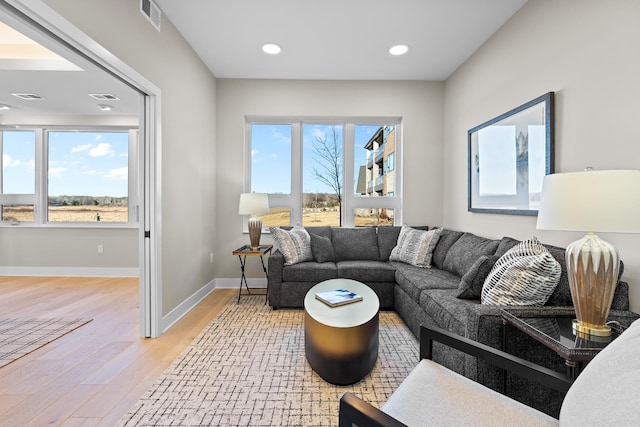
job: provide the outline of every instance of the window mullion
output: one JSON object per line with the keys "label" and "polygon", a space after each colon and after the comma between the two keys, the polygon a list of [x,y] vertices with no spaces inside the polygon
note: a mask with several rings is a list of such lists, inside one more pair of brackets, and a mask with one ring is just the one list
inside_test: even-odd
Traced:
{"label": "window mullion", "polygon": [[303,170],[302,166],[303,162],[302,137],[302,125],[300,121],[292,122],[291,165],[291,193],[292,197],[291,220],[291,224],[294,225],[302,222],[303,188]]}
{"label": "window mullion", "polygon": [[354,173],[354,151],[355,127],[353,123],[346,123],[344,126],[342,170],[343,193],[342,197],[343,203],[342,207],[343,215],[343,227],[354,227],[354,208],[353,203],[355,191],[353,179]]}
{"label": "window mullion", "polygon": [[35,190],[35,207],[34,224],[45,224],[47,216],[47,193],[48,153],[48,145],[46,141],[48,137],[48,132],[40,128],[36,130],[36,144],[35,167],[35,175],[36,179]]}

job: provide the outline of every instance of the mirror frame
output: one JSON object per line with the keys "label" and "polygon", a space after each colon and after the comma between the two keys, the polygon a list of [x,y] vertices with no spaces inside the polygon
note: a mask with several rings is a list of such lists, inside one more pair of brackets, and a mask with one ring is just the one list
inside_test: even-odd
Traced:
{"label": "mirror frame", "polygon": [[[540,186],[544,176],[554,173],[555,164],[554,145],[554,92],[549,92],[541,96],[473,128],[468,131],[468,212],[522,215],[537,215],[537,209],[536,198],[539,202],[539,192],[533,193],[529,192],[528,133],[528,127],[532,125],[544,125],[545,141],[545,159],[544,174],[539,178]],[[491,126],[516,126],[517,135],[515,139],[516,160],[513,165],[516,171],[515,194],[503,195],[481,195],[479,190],[480,180],[479,133]],[[523,147],[525,151],[518,156],[518,149]],[[510,171],[507,178],[513,179],[513,175]]]}

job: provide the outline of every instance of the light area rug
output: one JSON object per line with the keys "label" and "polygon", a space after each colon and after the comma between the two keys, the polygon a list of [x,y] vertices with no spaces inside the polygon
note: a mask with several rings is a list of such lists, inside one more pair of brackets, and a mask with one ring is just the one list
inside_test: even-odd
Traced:
{"label": "light area rug", "polygon": [[28,319],[0,318],[0,368],[33,351],[61,337],[66,334],[91,321],[91,319],[64,319],[58,318],[44,319],[36,318]]}
{"label": "light area rug", "polygon": [[395,312],[381,311],[380,316],[379,339],[379,356],[373,371],[361,381],[351,386],[335,386],[324,381],[310,367],[305,357],[304,340],[304,310],[274,310],[264,304],[264,295],[242,298],[240,305],[233,299],[195,339],[119,422],[118,426],[338,426],[339,398],[349,390],[379,408],[419,362],[419,346],[417,340]]}

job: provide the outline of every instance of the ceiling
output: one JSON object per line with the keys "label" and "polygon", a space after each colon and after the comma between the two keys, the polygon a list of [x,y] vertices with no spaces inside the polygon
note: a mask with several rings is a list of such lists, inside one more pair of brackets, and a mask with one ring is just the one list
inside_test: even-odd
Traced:
{"label": "ceiling", "polygon": [[[217,78],[383,80],[445,80],[515,13],[523,6],[525,0],[244,0],[153,0],[180,32]],[[260,50],[264,43],[275,43],[281,46],[282,52],[271,57]],[[395,57],[389,54],[389,47],[403,43],[410,48],[406,55]]]}
{"label": "ceiling", "polygon": [[[367,80],[445,80],[515,13],[523,6],[526,0],[267,0],[154,0],[162,11],[163,25],[174,25],[217,78]],[[140,97],[137,92],[67,48],[43,36],[21,21],[0,10],[0,20],[23,35],[10,34],[0,27],[0,104],[9,105],[12,109],[0,111],[0,124],[11,122],[10,116],[56,115],[129,116],[139,114]],[[276,43],[282,47],[282,53],[269,56],[260,49],[264,43]],[[395,44],[406,44],[410,49],[404,56],[391,56],[387,50]],[[91,98],[89,93],[112,94],[120,99],[113,101],[101,101]],[[41,100],[25,100],[15,97],[11,93],[34,93],[42,96]],[[112,111],[100,111],[98,104],[111,105]]]}
{"label": "ceiling", "polygon": [[[11,109],[0,109],[0,124],[14,124],[13,116],[51,116],[138,116],[140,112],[140,95],[133,89],[68,48],[44,36],[22,21],[0,9],[0,106],[5,105]],[[112,94],[119,100],[97,100],[88,94]],[[38,95],[43,99],[27,100],[16,97],[13,93],[32,94]],[[111,106],[111,111],[104,111],[99,108],[98,104]]]}

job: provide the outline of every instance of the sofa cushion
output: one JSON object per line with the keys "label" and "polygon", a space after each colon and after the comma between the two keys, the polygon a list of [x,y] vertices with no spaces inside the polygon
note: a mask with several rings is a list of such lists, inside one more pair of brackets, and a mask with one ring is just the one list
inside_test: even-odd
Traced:
{"label": "sofa cushion", "polygon": [[318,235],[314,233],[310,232],[310,241],[312,253],[315,261],[320,263],[327,262],[335,262],[335,255],[332,243],[330,238]]}
{"label": "sofa cushion", "polygon": [[499,244],[499,240],[493,240],[478,236],[471,233],[464,233],[450,248],[446,255],[443,265],[443,269],[456,274],[461,277],[467,272],[480,256],[485,255],[493,255]]}
{"label": "sofa cushion", "polygon": [[483,304],[498,305],[528,305],[541,306],[545,304],[553,292],[558,283],[561,273],[560,265],[543,245],[535,238],[521,242],[498,259],[487,277],[481,293],[481,300]]}
{"label": "sofa cushion", "polygon": [[393,249],[389,258],[390,261],[397,261],[404,262],[417,267],[426,268],[430,268],[433,250],[436,245],[442,229],[435,229],[428,231],[414,229],[407,226],[403,226],[399,234],[397,244]]}
{"label": "sofa cushion", "polygon": [[304,262],[284,267],[282,273],[282,280],[285,282],[320,282],[325,280],[338,278],[336,264],[331,262],[323,263],[318,263],[314,261],[310,262]]}
{"label": "sofa cushion", "polygon": [[512,248],[519,243],[521,241],[510,237],[503,237],[500,241],[500,242],[497,249],[496,250],[495,255],[501,256],[505,254],[508,250]]}
{"label": "sofa cushion", "polygon": [[389,262],[396,268],[395,279],[398,287],[402,288],[405,293],[409,295],[412,300],[418,302],[422,291],[426,289],[457,289],[461,279],[452,273],[434,268],[426,269],[399,262]]}
{"label": "sofa cushion", "polygon": [[441,233],[433,253],[432,261],[432,265],[440,269],[443,269],[444,261],[448,251],[451,247],[464,233],[464,232],[455,231],[446,229],[443,229]]}
{"label": "sofa cushion", "polygon": [[379,261],[370,261],[364,260],[362,261],[341,261],[336,263],[339,278],[348,278],[364,282],[395,282],[395,269],[390,263]]}
{"label": "sofa cushion", "polygon": [[375,228],[371,227],[363,227],[361,228],[334,228],[332,234],[332,239],[336,261],[357,260],[380,260],[378,245],[378,241]]}
{"label": "sofa cushion", "polygon": [[497,255],[481,255],[476,261],[462,277],[458,288],[457,297],[461,299],[480,299],[481,294],[484,283],[488,275],[495,263],[499,258]]}
{"label": "sofa cushion", "polygon": [[304,227],[297,225],[290,230],[286,230],[279,227],[270,227],[269,229],[274,240],[281,253],[283,254],[285,261],[284,265],[292,265],[301,262],[313,260],[313,256],[311,251],[310,238],[309,234]]}
{"label": "sofa cushion", "polygon": [[419,302],[420,306],[436,324],[439,327],[462,336],[466,335],[467,320],[468,314],[468,304],[472,303],[467,301],[462,301],[456,297],[457,289],[427,289],[420,293]]}
{"label": "sofa cushion", "polygon": [[382,226],[377,228],[378,247],[379,251],[379,257],[381,261],[388,261],[391,253],[393,249],[397,244],[398,237],[400,232],[401,228],[400,226]]}

